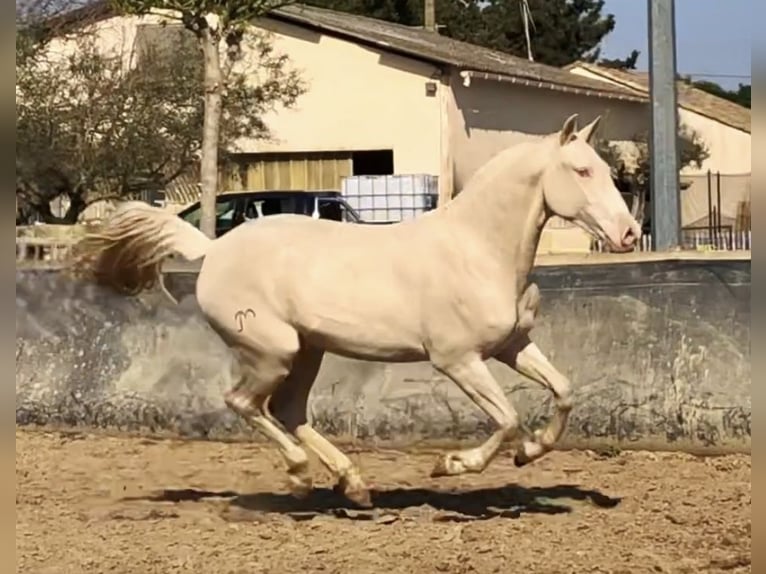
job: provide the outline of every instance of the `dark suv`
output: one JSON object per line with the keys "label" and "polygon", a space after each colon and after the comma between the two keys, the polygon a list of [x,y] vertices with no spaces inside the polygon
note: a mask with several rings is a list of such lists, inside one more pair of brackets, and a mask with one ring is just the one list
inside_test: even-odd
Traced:
{"label": "dark suv", "polygon": [[[220,236],[247,220],[283,213],[300,214],[339,221],[345,221],[353,223],[364,223],[357,212],[349,205],[337,191],[292,191],[234,192],[218,195],[216,202],[216,236]],[[179,217],[199,228],[201,212],[200,202],[196,202],[179,213]]]}

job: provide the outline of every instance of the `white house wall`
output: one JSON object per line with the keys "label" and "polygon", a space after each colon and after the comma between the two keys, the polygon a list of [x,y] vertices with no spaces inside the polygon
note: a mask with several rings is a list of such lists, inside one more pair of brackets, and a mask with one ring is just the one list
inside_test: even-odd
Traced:
{"label": "white house wall", "polygon": [[687,109],[681,108],[679,112],[679,118],[682,123],[696,131],[706,145],[710,155],[699,168],[690,166],[681,171],[682,175],[693,175],[706,172],[709,170],[729,175],[735,175],[751,173],[751,134],[727,125],[703,115]]}

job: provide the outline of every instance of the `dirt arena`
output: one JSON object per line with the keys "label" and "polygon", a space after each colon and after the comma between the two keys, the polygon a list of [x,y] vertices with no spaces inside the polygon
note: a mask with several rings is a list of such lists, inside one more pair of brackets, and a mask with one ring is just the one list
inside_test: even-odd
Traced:
{"label": "dirt arena", "polygon": [[16,571],[26,573],[267,573],[409,574],[444,573],[532,573],[751,572],[751,460],[749,455],[702,459],[678,454],[557,452],[519,471],[506,452],[481,475],[437,480],[428,478],[436,453],[352,452],[373,487],[374,511],[355,511],[330,492],[330,476],[315,462],[318,491],[309,500],[298,501],[286,494],[284,472],[277,452],[261,445],[172,441],[16,430]]}

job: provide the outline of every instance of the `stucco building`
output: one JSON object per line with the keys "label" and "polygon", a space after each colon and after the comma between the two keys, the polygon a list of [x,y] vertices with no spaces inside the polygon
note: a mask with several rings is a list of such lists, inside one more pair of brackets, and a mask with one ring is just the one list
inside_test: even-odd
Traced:
{"label": "stucco building", "polygon": [[[556,131],[568,115],[579,112],[583,123],[603,114],[602,135],[613,142],[627,142],[649,127],[648,92],[645,85],[603,73],[600,68],[582,64],[560,69],[455,40],[430,31],[339,12],[294,4],[253,22],[253,30],[269,34],[276,50],[289,56],[290,65],[299,71],[308,88],[292,109],[276,109],[264,118],[275,137],[271,140],[239,141],[238,169],[222,177],[224,189],[339,189],[347,176],[427,174],[437,176],[440,200],[453,196],[477,168],[499,150],[529,135]],[[741,173],[749,163],[749,119],[736,110],[705,112],[698,95],[680,94],[682,120],[699,132],[712,153],[702,168]],[[107,2],[97,2],[81,14],[103,47],[135,61],[143,46],[176,38],[160,16],[137,17],[116,15]],[[550,223],[558,231],[543,238],[543,249],[586,250],[589,242],[578,229],[560,230],[561,222]],[[685,224],[700,210],[686,207]],[[66,50],[65,38],[54,49]],[[69,17],[73,23],[79,19],[76,13]]]}
{"label": "stucco building", "polygon": [[[558,129],[569,114],[579,112],[584,123],[599,114],[608,114],[604,133],[611,139],[627,139],[646,122],[645,97],[630,90],[452,39],[425,30],[313,7],[294,5],[277,10],[252,25],[270,35],[277,50],[288,55],[292,66],[299,70],[309,89],[291,110],[278,109],[264,118],[276,137],[271,141],[241,141],[241,161],[248,166],[240,185],[247,188],[279,187],[283,188],[338,187],[341,177],[362,174],[430,174],[439,176],[440,195],[449,197],[484,160],[525,133],[542,134]],[[104,48],[131,55],[141,44],[169,37],[168,27],[160,28],[161,18],[115,16],[107,2],[89,7],[87,15]]]}

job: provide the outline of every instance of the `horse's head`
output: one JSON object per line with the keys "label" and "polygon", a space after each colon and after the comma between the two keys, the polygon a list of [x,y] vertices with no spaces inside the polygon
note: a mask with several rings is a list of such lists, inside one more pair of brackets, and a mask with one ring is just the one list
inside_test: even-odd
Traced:
{"label": "horse's head", "polygon": [[555,158],[543,174],[543,190],[546,206],[554,214],[573,222],[601,240],[606,240],[615,251],[630,251],[641,236],[641,227],[632,215],[612,179],[610,168],[590,144],[600,120],[600,116],[579,131],[577,127],[577,114],[567,119],[559,133],[554,136]]}

